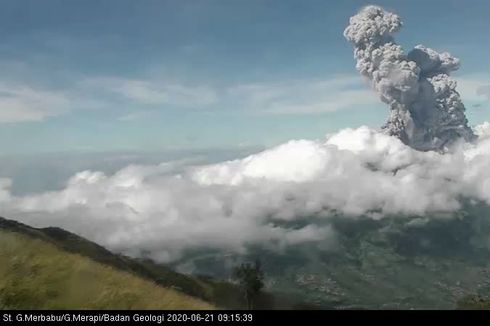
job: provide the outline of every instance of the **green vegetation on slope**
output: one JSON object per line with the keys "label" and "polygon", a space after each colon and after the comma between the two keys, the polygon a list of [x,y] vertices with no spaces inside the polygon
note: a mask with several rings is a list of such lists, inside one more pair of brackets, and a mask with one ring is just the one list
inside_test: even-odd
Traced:
{"label": "green vegetation on slope", "polygon": [[[101,246],[77,235],[59,228],[52,227],[46,228],[34,228],[18,222],[0,217],[0,235],[4,233],[19,235],[25,240],[36,240],[48,245],[64,254],[70,253],[93,263],[97,263],[101,266],[110,267],[112,271],[122,272],[126,275],[145,280],[150,283],[174,290],[179,294],[186,294],[223,309],[247,309],[247,302],[243,293],[237,285],[208,277],[199,277],[177,273],[167,266],[159,264],[147,259],[134,259],[118,254],[113,253]],[[261,293],[257,299],[256,309],[315,309],[319,307],[304,304],[289,296],[266,293]],[[91,278],[87,278],[84,286],[90,287],[95,281]],[[6,264],[11,266],[14,255],[10,257],[7,254],[8,259]],[[18,276],[12,276],[13,281],[18,278],[17,282],[21,282]],[[115,309],[120,306],[108,305],[108,308]],[[52,264],[57,262],[48,259]],[[32,255],[38,255],[35,250]],[[1,264],[6,265],[1,260]],[[4,302],[0,300],[0,305]]]}
{"label": "green vegetation on slope", "polygon": [[213,309],[212,305],[172,289],[163,287],[128,272],[117,270],[113,267],[102,264],[80,255],[62,251],[54,245],[38,239],[34,239],[22,234],[0,230],[0,307],[12,309]]}
{"label": "green vegetation on slope", "polygon": [[471,295],[473,296],[468,296],[458,301],[457,306],[458,309],[467,310],[489,310],[490,308],[490,299],[487,297],[483,297],[479,295]]}

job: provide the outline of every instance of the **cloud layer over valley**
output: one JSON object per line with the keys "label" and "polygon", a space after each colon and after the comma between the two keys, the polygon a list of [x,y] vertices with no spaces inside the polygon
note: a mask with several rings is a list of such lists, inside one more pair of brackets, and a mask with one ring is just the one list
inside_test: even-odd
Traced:
{"label": "cloud layer over valley", "polygon": [[[193,166],[182,160],[154,165],[130,165],[111,175],[95,171],[83,171],[70,178],[63,190],[15,197],[10,190],[12,180],[3,178],[0,184],[0,202],[2,215],[39,226],[60,226],[102,244],[113,250],[136,256],[144,255],[160,261],[172,261],[181,257],[187,250],[220,249],[242,252],[250,245],[258,244],[274,250],[305,242],[335,242],[335,230],[328,222],[332,216],[341,215],[347,218],[368,218],[379,219],[394,215],[414,218],[429,214],[445,218],[461,207],[461,198],[469,198],[490,204],[490,124],[486,123],[475,128],[480,137],[475,144],[457,143],[448,154],[416,151],[395,138],[369,128],[345,129],[328,136],[326,140],[293,140],[281,145],[244,158],[211,165]],[[323,222],[290,226],[295,222],[304,220],[312,216]]]}

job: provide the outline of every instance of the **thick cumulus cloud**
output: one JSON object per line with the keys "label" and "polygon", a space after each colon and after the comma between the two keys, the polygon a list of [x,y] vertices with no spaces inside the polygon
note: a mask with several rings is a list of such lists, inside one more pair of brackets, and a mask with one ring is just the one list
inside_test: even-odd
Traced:
{"label": "thick cumulus cloud", "polygon": [[356,67],[361,74],[371,80],[373,88],[379,95],[381,100],[390,106],[390,113],[387,121],[383,128],[387,133],[398,137],[406,144],[419,150],[443,150],[452,143],[461,139],[468,141],[474,140],[474,135],[467,122],[464,105],[456,89],[457,83],[448,75],[459,68],[460,61],[446,52],[439,53],[420,44],[405,55],[401,47],[395,43],[393,36],[403,25],[400,17],[377,6],[367,6],[350,19],[349,25],[344,32],[344,36],[354,44],[354,56],[357,61]]}
{"label": "thick cumulus cloud", "polygon": [[[7,178],[0,181],[0,214],[39,226],[60,226],[102,244],[113,250],[136,256],[148,256],[159,261],[172,261],[193,250],[220,249],[242,252],[250,245],[263,245],[274,250],[309,241],[335,242],[335,231],[329,225],[329,217],[343,215],[346,219],[361,216],[378,219],[391,215],[399,215],[410,218],[432,213],[454,212],[461,207],[461,198],[469,198],[490,203],[490,124],[486,123],[474,129],[479,135],[478,142],[456,144],[451,152],[444,154],[416,151],[396,138],[366,127],[343,130],[328,137],[325,141],[295,140],[242,159],[204,166],[184,166],[178,162],[155,165],[131,165],[111,175],[93,171],[83,171],[73,176],[62,190],[26,196],[15,196],[10,192],[11,182]],[[442,218],[445,214],[430,214]]]}

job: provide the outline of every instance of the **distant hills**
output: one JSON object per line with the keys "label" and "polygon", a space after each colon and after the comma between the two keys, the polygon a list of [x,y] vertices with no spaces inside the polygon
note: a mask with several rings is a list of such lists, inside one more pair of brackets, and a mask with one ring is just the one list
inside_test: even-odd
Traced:
{"label": "distant hills", "polygon": [[[266,276],[267,290],[276,293],[285,293],[289,296],[324,308],[337,309],[444,309],[467,308],[490,308],[490,207],[484,204],[468,203],[460,211],[447,215],[403,216],[386,216],[377,220],[370,217],[332,216],[328,218],[305,217],[303,221],[291,221],[288,227],[292,228],[312,224],[329,223],[336,232],[335,243],[316,241],[290,246],[279,252],[262,248],[252,248],[248,251],[249,259],[257,256],[261,258]],[[233,257],[220,260],[219,255],[204,254],[192,258],[194,272],[224,277],[229,274],[228,263]]]}

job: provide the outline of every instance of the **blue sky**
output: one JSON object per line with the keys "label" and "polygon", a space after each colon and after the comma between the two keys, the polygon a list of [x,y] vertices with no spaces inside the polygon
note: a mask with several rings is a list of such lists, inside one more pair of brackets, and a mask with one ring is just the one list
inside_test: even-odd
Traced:
{"label": "blue sky", "polygon": [[[356,127],[364,124],[375,127],[382,125],[388,110],[362,81],[355,70],[351,45],[341,36],[349,17],[364,5],[374,3],[362,1],[278,0],[273,1],[237,0],[141,0],[68,0],[12,0],[0,2],[0,153],[147,151],[182,149],[237,148],[272,145],[294,138],[322,138],[326,134],[345,127]],[[407,50],[420,43],[440,51],[448,51],[461,59],[462,68],[453,76],[458,80],[471,125],[490,120],[489,18],[490,4],[487,0],[455,1],[400,0],[374,2],[399,14],[405,23],[396,40]]]}

